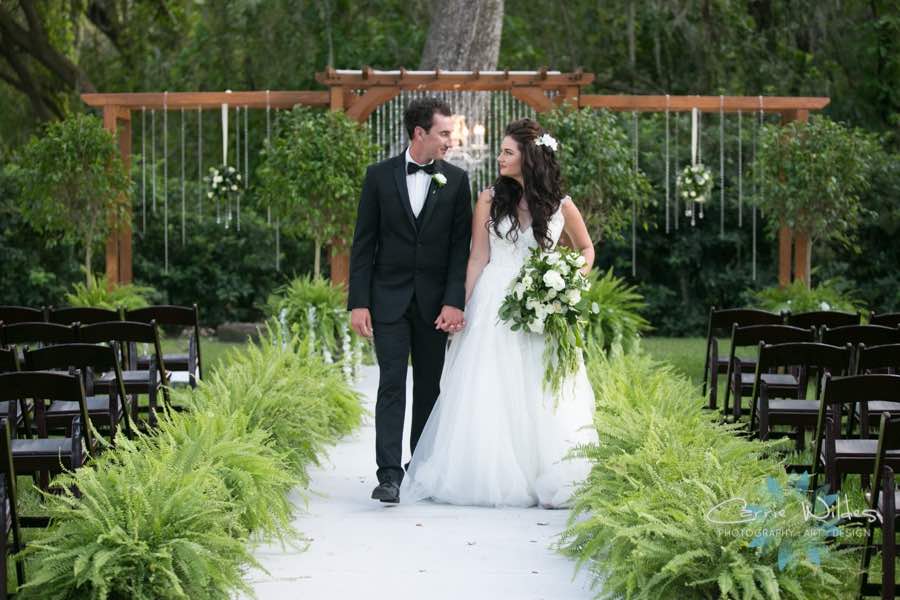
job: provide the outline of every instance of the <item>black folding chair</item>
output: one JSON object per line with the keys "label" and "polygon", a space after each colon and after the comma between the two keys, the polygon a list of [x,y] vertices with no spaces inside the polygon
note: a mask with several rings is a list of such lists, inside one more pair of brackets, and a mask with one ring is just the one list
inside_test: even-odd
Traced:
{"label": "black folding chair", "polygon": [[873,310],[870,314],[869,323],[871,325],[878,325],[895,328],[900,326],[900,312],[895,312],[876,314]]}
{"label": "black folding chair", "polygon": [[28,322],[10,323],[2,322],[0,326],[0,345],[9,346],[14,345],[18,346],[29,345],[44,345],[58,343],[73,343],[78,341],[78,334],[76,325],[66,325],[44,322]]}
{"label": "black folding chair", "polygon": [[[111,341],[108,345],[79,343],[50,346],[25,352],[25,365],[30,371],[69,369],[76,369],[81,372],[86,395],[87,411],[92,423],[105,429],[113,444],[119,423],[124,421],[125,433],[131,437],[131,416],[137,406],[129,406],[130,402],[126,394],[116,341]],[[49,430],[65,429],[80,412],[79,403],[72,401],[56,401],[44,409],[44,416]],[[105,386],[110,392],[105,395],[95,395],[95,376],[111,373],[113,377],[111,383]]]}
{"label": "black folding chair", "polygon": [[[75,469],[83,465],[86,457],[95,451],[96,447],[89,420],[82,381],[80,373],[36,372],[0,373],[0,401],[8,401],[12,404],[21,399],[33,399],[35,408],[35,423],[39,437],[35,439],[13,439],[11,444],[13,461],[16,473],[23,474],[39,474],[41,489],[48,490],[50,474]],[[43,408],[45,401],[77,401],[80,413],[72,421],[69,436],[62,438],[48,438]]]}
{"label": "black folding chair", "polygon": [[[832,491],[838,491],[841,487],[843,477],[848,474],[859,474],[867,477],[874,467],[877,444],[875,439],[841,437],[841,420],[845,414],[850,415],[848,408],[855,403],[867,404],[873,401],[900,401],[900,375],[875,374],[834,377],[827,373],[824,377],[822,397],[817,418],[811,489],[817,488],[819,474],[824,471]],[[889,465],[895,469],[900,468],[900,457]]]}
{"label": "black folding chair", "polygon": [[[164,354],[163,358],[169,375],[169,379],[172,386],[185,385],[196,387],[198,380],[202,379],[202,364],[200,344],[199,314],[196,303],[190,307],[170,305],[158,305],[125,311],[125,320],[149,323],[155,321],[158,326],[174,326],[191,327],[191,332],[188,342],[188,352],[184,354]],[[145,355],[137,357],[137,369],[149,368],[151,357]]]}
{"label": "black folding chair", "polygon": [[[24,427],[26,431],[30,429],[30,409],[24,401],[15,404],[15,406],[10,407],[10,401],[0,402],[0,415],[3,418],[10,418],[16,428]],[[19,357],[17,352],[11,348],[4,348],[0,347],[0,373],[13,372],[17,372],[21,370]]]}
{"label": "black folding chair", "polygon": [[[748,367],[749,362],[738,356],[736,352],[740,348],[757,348],[761,342],[772,344],[799,342],[815,342],[815,333],[813,329],[808,330],[782,325],[753,325],[744,327],[732,326],[731,344],[728,370],[726,376],[726,391],[723,412],[727,415],[732,397],[734,402],[732,414],[735,421],[740,420],[742,398],[752,395],[756,378],[755,373],[756,358],[752,363],[754,367],[752,372]],[[767,382],[770,392],[795,396],[800,384],[797,376],[792,373],[772,373],[767,375]]]}
{"label": "black folding chair", "polygon": [[0,321],[8,324],[12,324],[24,322],[33,322],[46,321],[46,311],[44,308],[38,309],[22,306],[4,305],[0,305]]}
{"label": "black folding chair", "polygon": [[[784,324],[782,315],[760,310],[744,308],[732,309],[717,309],[714,305],[710,310],[707,329],[706,354],[703,377],[702,395],[706,396],[708,384],[710,393],[708,408],[714,411],[717,407],[718,379],[719,374],[727,373],[731,357],[721,355],[718,346],[718,337],[730,335],[733,326],[768,325],[775,325]],[[755,361],[746,359],[741,362],[750,373],[755,369]]]}
{"label": "black folding chair", "polygon": [[88,324],[111,321],[121,320],[121,312],[102,308],[92,307],[66,307],[58,308],[50,307],[48,314],[48,322],[70,325],[75,323]]}
{"label": "black folding chair", "polygon": [[[166,407],[171,407],[168,377],[162,353],[158,329],[155,322],[145,323],[130,321],[115,321],[80,326],[79,335],[82,341],[88,343],[103,343],[112,340],[120,343],[124,352],[123,363],[124,367],[121,374],[126,394],[146,394],[148,398],[148,416],[151,423],[155,422],[158,407],[157,396],[161,389]],[[138,343],[151,345],[153,352],[148,369],[137,369],[137,347]],[[111,393],[111,389],[115,384],[115,373],[106,373],[95,381],[95,390],[102,393]],[[133,399],[134,407],[140,408]],[[136,411],[132,417],[138,416]]]}
{"label": "black folding chair", "polygon": [[[857,598],[878,597],[885,599],[895,599],[896,587],[895,575],[897,506],[900,502],[896,486],[894,470],[887,464],[889,456],[900,454],[900,417],[892,417],[887,413],[882,413],[881,418],[872,481],[872,489],[867,495],[869,513],[876,518],[866,520],[866,534],[861,561],[859,583]],[[874,535],[876,527],[882,529],[882,542],[880,546],[882,562],[882,575],[881,582],[876,584],[869,581],[869,568],[877,547],[874,542]]]}
{"label": "black folding chair", "polygon": [[818,330],[822,327],[827,327],[832,328],[844,326],[857,325],[861,324],[861,315],[858,311],[854,313],[826,310],[787,314],[787,324],[805,329],[813,327]]}
{"label": "black folding chair", "polygon": [[[860,343],[856,351],[854,374],[875,374],[879,373],[896,374],[900,373],[900,344],[890,344],[870,347]],[[847,436],[852,435],[854,426],[857,421],[861,423],[862,436],[866,437],[873,427],[877,427],[878,423],[870,420],[869,415],[887,413],[892,416],[900,416],[900,402],[879,401],[875,400],[855,407],[848,424]]]}
{"label": "black folding chair", "polygon": [[[0,418],[0,468],[2,472],[0,479],[0,526],[2,530],[0,534],[0,600],[8,598],[7,589],[7,556],[10,550],[16,555],[24,549],[21,533],[18,506],[16,473],[13,463],[8,423],[5,418]],[[25,583],[24,561],[18,559],[15,563],[15,569],[18,587]],[[8,541],[12,533],[12,546]]]}
{"label": "black folding chair", "polygon": [[[821,395],[821,374],[844,375],[849,373],[851,352],[849,345],[842,348],[818,343],[787,343],[774,345],[761,343],[759,353],[756,375],[752,394],[750,427],[752,431],[757,430],[759,438],[765,440],[771,437],[795,437],[796,449],[801,450],[804,446],[806,430],[813,430],[816,425]],[[767,376],[780,370],[785,373],[797,372],[799,381],[793,396],[786,398],[776,398],[772,392]],[[815,390],[813,399],[806,399],[809,376],[815,379]],[[789,426],[794,428],[793,432],[773,432],[774,426]]]}

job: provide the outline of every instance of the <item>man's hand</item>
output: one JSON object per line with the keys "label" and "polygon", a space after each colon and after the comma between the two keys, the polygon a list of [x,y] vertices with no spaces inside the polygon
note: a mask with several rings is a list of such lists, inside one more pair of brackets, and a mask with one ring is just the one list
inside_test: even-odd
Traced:
{"label": "man's hand", "polygon": [[464,311],[452,306],[444,305],[439,315],[435,321],[435,328],[449,333],[454,333],[462,330],[465,326],[464,315]]}
{"label": "man's hand", "polygon": [[351,328],[359,335],[363,337],[370,338],[373,336],[373,332],[371,316],[370,312],[368,308],[356,308],[351,310]]}

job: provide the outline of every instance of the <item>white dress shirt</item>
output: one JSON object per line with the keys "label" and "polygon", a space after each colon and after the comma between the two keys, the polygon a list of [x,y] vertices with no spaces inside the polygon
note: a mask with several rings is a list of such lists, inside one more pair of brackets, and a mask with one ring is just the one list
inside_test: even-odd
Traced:
{"label": "white dress shirt", "polygon": [[[407,174],[406,179],[406,183],[412,211],[417,219],[425,203],[427,197],[427,193],[431,182],[431,175],[422,170],[420,170],[413,174]],[[406,163],[420,164],[413,160],[408,147],[405,153]]]}

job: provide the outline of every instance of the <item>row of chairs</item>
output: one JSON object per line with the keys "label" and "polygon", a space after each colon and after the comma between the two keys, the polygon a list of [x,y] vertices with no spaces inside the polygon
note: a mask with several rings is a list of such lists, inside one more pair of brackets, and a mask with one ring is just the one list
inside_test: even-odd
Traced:
{"label": "row of chairs", "polygon": [[[719,375],[725,374],[730,385],[735,361],[737,348],[746,347],[755,348],[760,341],[778,342],[774,339],[766,340],[753,336],[765,330],[741,330],[735,339],[734,329],[753,326],[787,326],[806,330],[815,329],[818,335],[824,327],[833,331],[828,336],[829,343],[866,343],[871,346],[886,343],[884,330],[867,328],[874,327],[896,330],[900,325],[900,313],[869,314],[869,325],[862,329],[843,329],[847,327],[861,327],[862,314],[833,311],[819,311],[800,313],[777,313],[749,308],[717,309],[714,305],[710,311],[708,323],[702,389],[705,398],[708,392],[708,409],[717,410]],[[740,371],[749,375],[745,376],[745,388],[749,388],[755,368],[754,358],[742,357]],[[731,336],[731,346],[728,354],[720,354],[718,338]],[[731,390],[726,388],[726,411]],[[784,342],[796,340],[784,339]]]}
{"label": "row of chairs", "polygon": [[[127,310],[112,310],[94,307],[47,307],[37,308],[20,306],[0,305],[0,321],[9,325],[14,324],[42,322],[69,325],[76,323],[84,325],[116,321],[123,321],[147,323],[154,321],[159,326],[164,327],[168,326],[189,328],[191,332],[189,336],[187,353],[173,353],[164,355],[165,362],[173,376],[173,384],[187,383],[194,388],[198,380],[202,379],[203,369],[200,341],[199,312],[197,304],[191,306],[157,305]],[[136,358],[135,368],[148,369],[150,359],[149,355],[141,355]]]}

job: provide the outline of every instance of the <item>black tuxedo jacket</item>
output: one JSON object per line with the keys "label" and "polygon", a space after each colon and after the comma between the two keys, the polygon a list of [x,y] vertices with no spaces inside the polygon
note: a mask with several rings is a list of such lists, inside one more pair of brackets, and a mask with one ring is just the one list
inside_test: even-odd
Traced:
{"label": "black tuxedo jacket", "polygon": [[412,210],[406,183],[406,162],[404,153],[368,167],[362,189],[350,259],[348,309],[369,308],[374,321],[389,322],[399,319],[407,309],[414,293],[422,318],[430,323],[436,319],[444,304],[464,309],[465,295],[465,280],[470,244],[472,211],[469,179],[465,171],[444,161],[436,161],[436,170],[447,178],[446,185],[440,186],[432,179],[424,205],[417,220]]}

